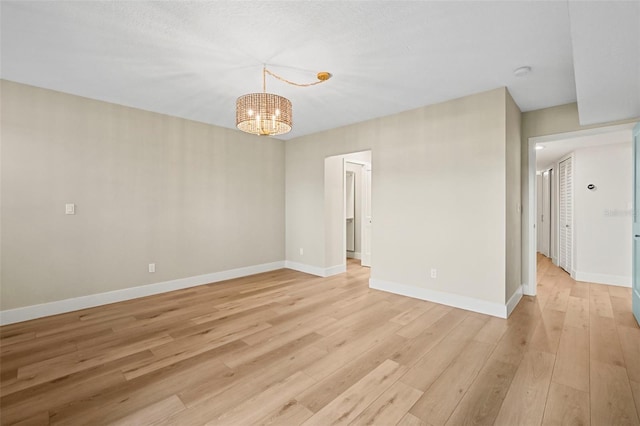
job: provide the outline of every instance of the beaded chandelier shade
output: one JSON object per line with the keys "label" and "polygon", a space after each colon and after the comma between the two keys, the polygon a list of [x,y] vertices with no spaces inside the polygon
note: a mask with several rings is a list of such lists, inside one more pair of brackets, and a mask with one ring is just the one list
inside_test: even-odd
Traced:
{"label": "beaded chandelier shade", "polygon": [[238,98],[236,104],[236,124],[238,129],[248,133],[260,135],[278,135],[288,133],[292,128],[292,104],[287,98],[274,94],[262,92],[246,94]]}
{"label": "beaded chandelier shade", "polygon": [[239,130],[249,133],[264,136],[271,136],[284,134],[289,132],[292,128],[292,104],[287,98],[274,94],[266,92],[266,73],[276,78],[289,84],[302,87],[310,86],[321,83],[329,79],[332,75],[327,72],[321,72],[317,74],[318,81],[307,84],[300,84],[289,81],[271,72],[264,67],[263,70],[263,93],[250,93],[239,97],[236,102],[236,125]]}

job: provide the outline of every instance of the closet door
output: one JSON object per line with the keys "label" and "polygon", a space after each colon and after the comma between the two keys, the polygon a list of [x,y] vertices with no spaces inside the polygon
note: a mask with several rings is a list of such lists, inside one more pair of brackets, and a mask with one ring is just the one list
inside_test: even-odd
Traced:
{"label": "closet door", "polygon": [[573,210],[573,189],[572,172],[573,158],[571,157],[559,163],[559,218],[558,216],[559,228],[558,232],[559,238],[559,266],[571,274],[572,266],[572,244]]}

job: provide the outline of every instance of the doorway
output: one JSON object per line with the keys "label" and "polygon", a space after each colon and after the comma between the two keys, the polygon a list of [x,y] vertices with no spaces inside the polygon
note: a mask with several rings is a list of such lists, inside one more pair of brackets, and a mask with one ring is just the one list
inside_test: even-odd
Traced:
{"label": "doorway", "polygon": [[357,259],[362,266],[370,267],[371,263],[371,189],[371,163],[361,159],[345,158],[345,205],[346,255],[347,259]]}
{"label": "doorway", "polygon": [[552,200],[553,169],[542,170],[537,177],[537,204],[538,208],[537,227],[538,232],[537,251],[548,257],[552,257],[552,237],[551,232],[553,225],[552,208],[553,198]]}
{"label": "doorway", "polygon": [[[575,245],[577,230],[571,225],[576,219],[576,214],[570,206],[576,202],[572,199],[565,199],[565,209],[559,207],[561,194],[560,181],[563,175],[571,180],[565,182],[565,197],[574,196],[568,186],[573,184],[573,191],[581,191],[579,195],[590,202],[598,199],[612,191],[604,186],[600,188],[590,182],[579,182],[579,188],[575,186],[575,158],[563,164],[563,170],[560,170],[560,162],[567,159],[572,151],[592,147],[588,143],[588,139],[602,138],[607,140],[606,144],[614,145],[616,141],[610,140],[622,134],[629,141],[633,124],[625,124],[538,137],[528,139],[528,151],[529,155],[527,196],[529,203],[528,217],[529,225],[526,231],[529,240],[528,247],[524,247],[528,262],[525,280],[525,294],[535,296],[537,267],[536,256],[539,246],[542,231],[539,227],[537,191],[538,182],[541,182],[541,177],[537,179],[536,172],[546,169],[535,162],[556,149],[557,142],[571,143],[575,144],[572,150],[557,156],[553,167],[545,167],[555,169],[550,173],[552,201],[557,203],[551,212],[552,225],[549,251],[555,264],[559,264],[572,275],[578,272],[577,280],[626,286],[625,281],[628,277],[602,274],[586,273],[577,270],[575,263],[577,258]],[[598,208],[589,210],[599,221],[608,220],[607,226],[614,221],[607,218],[607,208]],[[597,281],[601,278],[609,278],[612,282]],[[542,145],[548,149],[536,150],[538,145]],[[610,253],[603,253],[602,259],[610,257]],[[626,211],[624,205],[615,211]],[[588,214],[581,215],[581,224]],[[581,235],[593,233],[586,229]],[[564,245],[564,254],[560,251]],[[558,216],[553,216],[555,210]],[[562,238],[566,244],[561,243]]]}
{"label": "doorway", "polygon": [[371,266],[371,150],[333,156],[325,158],[324,198],[325,220],[325,276],[346,271],[347,258],[357,259],[364,266]]}

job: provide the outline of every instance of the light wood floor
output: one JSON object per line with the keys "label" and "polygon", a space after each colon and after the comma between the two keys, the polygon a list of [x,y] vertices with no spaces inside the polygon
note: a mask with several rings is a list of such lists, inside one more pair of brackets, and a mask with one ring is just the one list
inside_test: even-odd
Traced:
{"label": "light wood floor", "polygon": [[509,321],[368,289],[368,270],[350,261],[347,274],[323,279],[288,270],[283,270],[3,327],[1,331],[1,423],[94,425],[101,424],[248,425],[252,424],[309,425],[352,424],[391,425],[523,425],[556,424],[609,425],[640,424],[640,331],[631,314],[629,289],[576,282],[540,256],[538,297],[524,297]]}

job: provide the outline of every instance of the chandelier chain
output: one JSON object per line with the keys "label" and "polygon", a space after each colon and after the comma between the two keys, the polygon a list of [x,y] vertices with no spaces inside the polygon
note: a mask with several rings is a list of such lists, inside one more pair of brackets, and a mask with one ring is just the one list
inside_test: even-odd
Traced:
{"label": "chandelier chain", "polygon": [[282,77],[276,74],[264,67],[263,70],[263,90],[266,91],[265,77],[267,73],[273,77],[290,85],[301,87],[308,87],[320,84],[327,80],[320,80],[310,83],[299,83],[293,82]]}

